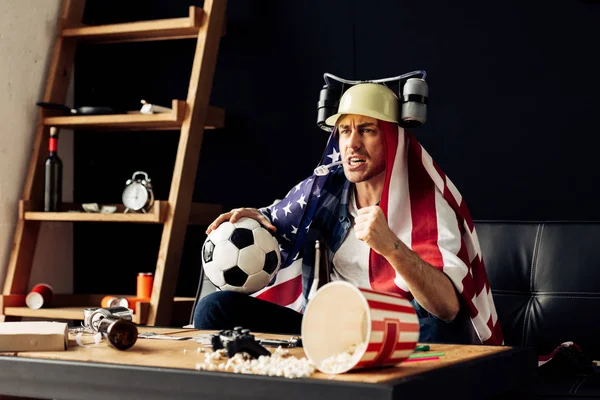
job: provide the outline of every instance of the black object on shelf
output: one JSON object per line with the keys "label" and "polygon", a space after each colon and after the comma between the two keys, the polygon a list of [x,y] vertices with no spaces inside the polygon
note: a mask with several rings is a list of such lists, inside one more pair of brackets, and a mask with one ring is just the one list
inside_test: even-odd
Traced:
{"label": "black object on shelf", "polygon": [[63,111],[65,114],[74,115],[101,115],[116,114],[121,112],[112,107],[98,106],[85,106],[74,108],[68,107],[67,105],[56,103],[42,102],[38,102],[35,104],[43,108]]}

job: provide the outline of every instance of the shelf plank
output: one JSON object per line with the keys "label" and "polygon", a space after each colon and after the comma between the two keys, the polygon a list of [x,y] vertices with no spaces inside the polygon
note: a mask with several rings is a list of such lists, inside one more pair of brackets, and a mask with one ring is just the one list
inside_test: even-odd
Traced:
{"label": "shelf plank", "polygon": [[[177,100],[173,100],[172,105],[172,111],[168,113],[161,113],[148,115],[135,112],[124,114],[100,115],[64,116],[52,116],[44,118],[44,125],[80,130],[127,131],[152,130],[179,130],[185,117],[186,107],[185,101]],[[216,107],[209,107],[207,116],[205,129],[217,129],[223,127],[225,118],[223,109]]]}
{"label": "shelf plank", "polygon": [[9,295],[2,295],[0,302],[2,306],[0,310],[5,315],[10,316],[31,317],[55,319],[83,319],[83,309],[91,307],[98,307],[105,294],[55,294],[53,301],[54,308],[44,308],[37,310],[30,309],[25,304],[25,294],[11,294]]}
{"label": "shelf plank", "polygon": [[76,307],[43,308],[36,310],[25,307],[4,307],[4,315],[11,316],[31,317],[38,318],[58,319],[79,320],[83,320],[83,309],[89,306],[83,306]]}
{"label": "shelf plank", "polygon": [[[59,304],[55,307],[34,310],[24,306],[5,306],[3,315],[45,319],[74,320],[83,320],[83,309],[93,307],[99,307],[101,299],[104,295],[79,295],[61,294],[56,296]],[[173,307],[173,322],[181,324],[188,322],[194,300],[196,300],[192,297],[175,297]],[[138,302],[133,317],[133,322],[142,325],[146,323],[150,302]],[[16,296],[14,295],[6,295],[2,297]],[[90,300],[96,300],[94,303]]]}
{"label": "shelf plank", "polygon": [[[57,212],[47,212],[35,210],[29,201],[25,201],[21,200],[19,204],[19,218],[27,220],[49,221],[94,222],[131,222],[154,223],[163,223],[166,217],[168,206],[168,201],[164,200],[157,200],[150,213],[143,214],[137,213],[131,213],[123,214],[124,206],[121,204],[113,204],[118,208],[114,214],[88,213],[82,211],[81,204],[69,203],[63,203],[62,208],[63,211]],[[211,203],[192,203],[190,212],[189,221],[189,225],[196,225],[207,226],[223,212],[223,205]]]}
{"label": "shelf plank", "polygon": [[125,222],[148,223],[160,223],[164,222],[168,205],[168,201],[155,201],[154,205],[148,213],[124,213],[123,205],[117,205],[117,211],[114,213],[89,213],[82,211],[73,211],[82,209],[79,206],[71,203],[67,203],[63,204],[64,209],[68,211],[54,212],[34,211],[28,209],[27,203],[23,203],[20,207],[20,217],[26,220],[49,221],[93,222]]}
{"label": "shelf plank", "polygon": [[62,31],[62,36],[66,38],[74,38],[80,41],[94,43],[115,43],[180,39],[196,38],[203,21],[204,12],[202,8],[190,6],[188,17],[122,23],[105,25],[89,26],[65,27]]}

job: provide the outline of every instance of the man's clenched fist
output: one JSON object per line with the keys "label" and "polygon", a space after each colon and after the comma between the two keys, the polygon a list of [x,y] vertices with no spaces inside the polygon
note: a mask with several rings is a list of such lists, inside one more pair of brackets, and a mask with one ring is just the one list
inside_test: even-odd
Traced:
{"label": "man's clenched fist", "polygon": [[385,257],[389,255],[397,248],[399,240],[389,227],[385,216],[382,210],[379,206],[369,206],[358,209],[358,215],[355,220],[355,232],[357,239],[365,242],[376,252]]}

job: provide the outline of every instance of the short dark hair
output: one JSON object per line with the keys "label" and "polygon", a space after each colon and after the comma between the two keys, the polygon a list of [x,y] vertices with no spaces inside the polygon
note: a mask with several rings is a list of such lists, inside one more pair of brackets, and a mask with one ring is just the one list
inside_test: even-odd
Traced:
{"label": "short dark hair", "polygon": [[339,134],[339,129],[338,131],[339,123],[340,121],[348,115],[349,114],[341,114],[337,119],[334,128],[334,137],[337,137]]}

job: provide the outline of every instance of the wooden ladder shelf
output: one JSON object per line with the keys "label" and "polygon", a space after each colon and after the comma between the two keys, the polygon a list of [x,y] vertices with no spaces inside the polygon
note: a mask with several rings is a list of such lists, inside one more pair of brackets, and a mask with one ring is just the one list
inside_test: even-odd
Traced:
{"label": "wooden ladder shelf", "polygon": [[[26,178],[22,199],[19,203],[18,219],[3,292],[0,298],[0,320],[13,320],[25,317],[74,320],[83,319],[83,308],[100,306],[101,295],[56,295],[53,307],[34,310],[24,306],[41,221],[147,223],[164,224],[156,265],[151,300],[136,304],[134,320],[138,324],[168,326],[174,321],[188,320],[194,299],[174,297],[187,225],[192,224],[208,225],[223,210],[222,204],[192,203],[192,196],[204,130],[224,127],[224,110],[208,105],[209,101],[220,40],[224,33],[226,0],[205,0],[203,8],[190,6],[188,17],[84,27],[81,22],[86,0],[62,0],[57,32],[51,58],[43,101],[64,104],[70,83],[77,43],[113,43],[183,39],[193,38],[197,40],[186,100],[172,99],[172,112],[148,115],[138,113],[86,116],[57,116],[56,111],[39,108],[35,140]],[[62,212],[43,212],[43,167],[47,146],[50,126],[79,130],[112,131],[180,130],[179,142],[168,199],[156,201],[150,212],[143,214],[123,213],[122,205],[117,205],[117,212],[112,214],[68,212],[82,208],[76,204],[64,204]]]}

